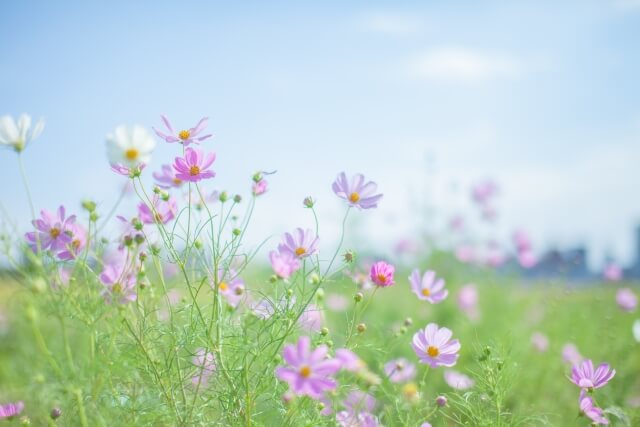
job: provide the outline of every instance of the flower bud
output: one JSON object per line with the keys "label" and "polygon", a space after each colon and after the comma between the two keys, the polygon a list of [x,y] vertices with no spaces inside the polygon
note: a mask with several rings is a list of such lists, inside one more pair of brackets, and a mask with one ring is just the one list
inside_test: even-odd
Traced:
{"label": "flower bud", "polygon": [[237,237],[238,236],[241,234],[241,230],[237,228],[235,228],[232,230],[232,234]]}
{"label": "flower bud", "polygon": [[324,289],[320,288],[316,290],[316,299],[319,301],[325,300],[324,299],[325,294]]}
{"label": "flower bud", "polygon": [[355,253],[351,250],[347,250],[343,255],[344,262],[348,263],[352,263],[355,259]]}
{"label": "flower bud", "polygon": [[406,333],[407,332],[407,328],[403,326],[403,328],[402,326],[399,330],[399,332],[401,335]]}
{"label": "flower bud", "polygon": [[[310,277],[310,282],[315,285],[317,285],[321,283],[321,278],[317,273],[313,273]],[[324,292],[322,289],[318,289],[317,293],[322,291],[322,296],[324,296]]]}
{"label": "flower bud", "polygon": [[239,195],[235,195],[233,199],[234,202],[236,203],[240,203],[242,201],[242,197]]}
{"label": "flower bud", "polygon": [[146,252],[142,251],[139,254],[139,259],[142,263],[143,262],[147,259],[147,255]]}
{"label": "flower bud", "polygon": [[131,222],[135,230],[140,231],[143,229],[143,225],[139,218],[135,217],[136,218],[133,218]]}
{"label": "flower bud", "polygon": [[261,172],[257,172],[252,176],[252,180],[257,183],[261,181],[262,179],[262,174]]}
{"label": "flower bud", "polygon": [[359,323],[356,328],[358,332],[359,333],[363,333],[365,332],[367,328],[365,323]]}
{"label": "flower bud", "polygon": [[303,205],[307,208],[313,208],[315,202],[310,196],[303,198]]}
{"label": "flower bud", "polygon": [[356,303],[361,302],[363,298],[363,294],[360,292],[359,292],[354,295],[354,300]]}
{"label": "flower bud", "polygon": [[87,199],[82,201],[82,207],[86,210],[91,213],[95,211],[96,207],[96,203],[90,200]]}
{"label": "flower bud", "polygon": [[320,334],[321,336],[325,336],[329,334],[329,329],[325,327],[323,327],[322,329],[321,327]]}
{"label": "flower bud", "polygon": [[154,186],[152,191],[153,191],[154,194],[158,194],[162,191],[160,187],[156,185],[157,186]]}
{"label": "flower bud", "polygon": [[196,239],[194,242],[194,247],[199,250],[202,249],[203,245],[201,240],[200,239]]}
{"label": "flower bud", "polygon": [[59,418],[62,414],[62,413],[61,409],[56,407],[51,410],[50,415],[51,419],[55,420],[55,419]]}
{"label": "flower bud", "polygon": [[89,216],[90,221],[95,222],[97,221],[99,217],[97,213],[95,212],[91,212]]}
{"label": "flower bud", "polygon": [[226,191],[222,191],[219,196],[219,201],[223,203],[227,201],[229,197],[227,192]]}
{"label": "flower bud", "polygon": [[447,398],[445,396],[441,395],[435,399],[436,406],[442,407],[446,406],[447,402]]}
{"label": "flower bud", "polygon": [[134,240],[136,244],[140,245],[144,243],[145,239],[143,235],[141,234],[137,234],[134,236]]}
{"label": "flower bud", "polygon": [[20,418],[20,425],[23,426],[29,426],[31,425],[31,421],[29,417],[28,416],[24,416]]}
{"label": "flower bud", "polygon": [[274,274],[275,275],[273,275],[269,278],[269,282],[272,283],[274,283],[278,281],[278,276]]}

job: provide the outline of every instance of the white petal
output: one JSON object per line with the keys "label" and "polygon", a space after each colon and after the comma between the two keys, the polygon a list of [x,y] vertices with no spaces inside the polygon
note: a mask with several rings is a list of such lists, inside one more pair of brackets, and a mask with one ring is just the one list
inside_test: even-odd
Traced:
{"label": "white petal", "polygon": [[19,118],[17,124],[19,132],[19,137],[22,142],[26,142],[27,133],[29,129],[31,126],[31,121],[32,121],[30,116],[26,114],[22,114]]}
{"label": "white petal", "polygon": [[0,117],[0,138],[3,144],[11,144],[18,140],[19,136],[19,133],[14,120],[12,117],[7,115],[7,116]]}
{"label": "white petal", "polygon": [[39,119],[30,135],[30,140],[33,140],[37,138],[42,132],[44,128],[45,124],[44,120],[43,119]]}

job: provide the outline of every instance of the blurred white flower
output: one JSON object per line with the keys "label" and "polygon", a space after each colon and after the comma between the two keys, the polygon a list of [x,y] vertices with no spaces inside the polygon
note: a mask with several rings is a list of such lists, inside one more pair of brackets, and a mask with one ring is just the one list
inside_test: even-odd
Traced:
{"label": "blurred white flower", "polygon": [[106,138],[108,159],[111,164],[120,164],[125,166],[132,167],[142,164],[148,164],[151,159],[151,155],[156,143],[151,134],[142,126],[136,125],[131,128],[124,126],[118,126],[113,133],[108,134]]}
{"label": "blurred white flower", "polygon": [[640,319],[638,319],[634,322],[633,327],[633,334],[636,341],[640,343]]}
{"label": "blurred white flower", "polygon": [[44,128],[44,123],[42,119],[39,120],[31,130],[32,118],[26,114],[22,114],[17,121],[11,116],[7,115],[0,118],[0,145],[5,145],[13,148],[17,152],[21,152],[27,144],[38,137]]}

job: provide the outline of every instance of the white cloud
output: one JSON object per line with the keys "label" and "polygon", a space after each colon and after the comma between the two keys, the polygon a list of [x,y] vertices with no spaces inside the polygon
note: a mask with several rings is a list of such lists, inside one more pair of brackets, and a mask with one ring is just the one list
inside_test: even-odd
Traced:
{"label": "white cloud", "polygon": [[519,75],[522,71],[522,65],[513,58],[502,55],[480,52],[458,47],[443,47],[428,51],[413,58],[409,65],[411,74],[416,77],[433,80],[476,82],[503,77],[513,77]]}
{"label": "white cloud", "polygon": [[419,19],[414,16],[385,12],[374,12],[366,15],[361,19],[360,26],[364,29],[368,31],[395,36],[407,36],[419,34],[424,30],[424,23]]}

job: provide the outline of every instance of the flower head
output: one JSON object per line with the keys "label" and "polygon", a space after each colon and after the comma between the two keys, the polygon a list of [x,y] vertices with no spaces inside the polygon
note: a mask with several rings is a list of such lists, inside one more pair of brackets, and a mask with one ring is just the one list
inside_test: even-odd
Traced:
{"label": "flower head", "polygon": [[268,188],[268,181],[263,178],[258,181],[253,183],[252,188],[252,194],[255,196],[259,196],[267,192]]}
{"label": "flower head", "polygon": [[104,269],[99,277],[105,288],[103,292],[103,296],[108,303],[116,302],[123,304],[137,300],[136,285],[137,280],[135,272],[125,256],[122,252],[118,252],[115,256],[105,261]]}
{"label": "flower head", "polygon": [[279,252],[289,252],[295,257],[301,259],[316,253],[319,239],[310,229],[304,230],[301,228],[296,228],[293,233],[286,232],[282,242],[278,247]]}
{"label": "flower head", "polygon": [[62,260],[71,260],[76,258],[86,245],[87,239],[87,230],[82,225],[75,223],[70,223],[66,228],[65,233],[70,236],[71,241],[67,243],[64,249],[57,253],[58,258]]}
{"label": "flower head", "polygon": [[498,189],[497,185],[491,180],[487,180],[476,183],[472,188],[471,194],[473,201],[482,206],[486,205],[496,194],[497,196]]}
{"label": "flower head", "polygon": [[303,330],[307,332],[319,332],[321,329],[324,322],[324,315],[322,309],[311,302],[300,316],[298,320],[298,323]]}
{"label": "flower head", "polygon": [[40,219],[35,219],[32,223],[36,230],[35,232],[26,232],[25,237],[27,242],[35,252],[38,248],[38,242],[42,250],[50,249],[53,251],[64,251],[67,247],[66,245],[72,242],[72,231],[71,226],[75,221],[75,215],[66,217],[64,206],[60,206],[55,214],[46,210],[42,209]]}
{"label": "flower head", "polygon": [[175,218],[178,209],[175,199],[171,198],[165,201],[160,198],[156,195],[152,199],[152,207],[149,207],[146,203],[142,202],[138,205],[138,216],[141,221],[146,224],[160,223],[165,224]]}
{"label": "flower head", "polygon": [[451,387],[457,390],[467,390],[475,385],[475,381],[468,376],[452,369],[449,369],[444,372],[444,378],[446,383]]}
{"label": "flower head", "polygon": [[573,366],[570,380],[575,384],[584,389],[596,389],[604,386],[613,378],[616,372],[615,370],[611,369],[609,364],[605,363],[600,364],[597,369],[594,370],[593,362],[589,359],[587,359],[578,364]]}
{"label": "flower head", "polygon": [[540,332],[534,332],[531,337],[531,343],[536,350],[540,352],[546,352],[549,346],[549,340],[546,335],[545,335]]}
{"label": "flower head", "polygon": [[181,186],[183,182],[180,178],[177,178],[175,170],[169,165],[162,165],[160,171],[155,172],[152,174],[158,186],[164,189],[168,189],[173,187],[177,188]]}
{"label": "flower head", "polygon": [[183,181],[197,182],[201,180],[215,177],[215,171],[207,170],[212,164],[216,157],[215,153],[209,153],[205,156],[202,151],[190,148],[186,148],[184,158],[176,157],[173,166],[176,172],[175,177]]}
{"label": "flower head", "polygon": [[272,268],[275,274],[279,277],[283,279],[287,279],[296,271],[300,268],[300,263],[298,259],[290,252],[282,252],[275,250],[269,253],[269,257]]}
{"label": "flower head", "polygon": [[420,270],[414,269],[409,279],[412,289],[419,299],[428,301],[429,303],[436,304],[444,300],[448,294],[448,290],[445,289],[445,281],[441,278],[436,281],[436,273],[431,270],[426,271],[422,277],[420,275]]}
{"label": "flower head", "polygon": [[365,183],[365,177],[361,174],[357,174],[352,177],[351,182],[347,179],[346,175],[343,171],[337,177],[332,186],[334,193],[339,197],[347,201],[349,205],[362,209],[368,209],[377,207],[378,201],[382,198],[383,194],[375,194],[378,185],[371,181]]}
{"label": "flower head", "polygon": [[291,391],[297,395],[306,395],[314,399],[320,399],[326,391],[335,389],[337,385],[336,381],[332,376],[340,369],[341,363],[335,359],[326,359],[328,348],[324,345],[318,346],[315,350],[311,350],[310,345],[310,338],[306,336],[302,336],[295,345],[288,345],[284,347],[283,356],[287,366],[278,366],[275,371],[277,378],[288,383]]}
{"label": "flower head", "polygon": [[638,298],[633,291],[629,288],[622,288],[617,291],[616,296],[616,301],[619,307],[623,310],[628,312],[632,312],[636,310],[638,303]]}
{"label": "flower head", "polygon": [[21,401],[19,401],[14,403],[0,404],[0,419],[12,418],[18,415],[22,412],[24,408],[24,403]]}
{"label": "flower head", "polygon": [[199,143],[213,136],[210,134],[200,136],[206,127],[209,119],[206,117],[202,118],[194,127],[175,132],[170,122],[166,116],[161,115],[161,119],[169,133],[168,135],[154,128],[153,129],[156,134],[162,139],[169,143],[179,142],[183,144],[185,147],[192,143]]}
{"label": "flower head", "polygon": [[564,361],[569,363],[572,365],[576,365],[580,363],[583,359],[578,349],[575,344],[571,343],[566,343],[562,348],[562,357]]}
{"label": "flower head", "polygon": [[109,161],[112,165],[122,165],[129,168],[139,167],[140,164],[149,164],[152,152],[154,150],[156,143],[147,130],[143,126],[136,125],[131,128],[124,126],[118,126],[113,133],[108,134],[106,138],[107,146],[107,153]]}
{"label": "flower head", "polygon": [[427,364],[433,368],[440,366],[450,367],[455,365],[459,356],[460,344],[457,339],[451,341],[452,331],[446,327],[440,328],[436,323],[429,323],[424,330],[418,331],[413,337],[412,346],[418,357],[421,362]]}
{"label": "flower head", "polygon": [[478,319],[480,314],[478,307],[478,292],[477,288],[475,284],[467,284],[458,290],[457,299],[458,306],[470,319],[474,320]]}
{"label": "flower head", "polygon": [[142,171],[146,166],[146,163],[140,163],[134,166],[126,166],[120,163],[112,163],[111,166],[112,171],[121,175],[131,178],[139,177]]}
{"label": "flower head", "polygon": [[[245,286],[245,282],[239,277],[235,271],[231,270],[226,270],[221,267],[218,271],[218,281],[219,279],[218,287],[220,294],[224,296],[230,306],[235,307],[246,297]],[[215,289],[214,283],[212,281],[211,286]]]}
{"label": "flower head", "polygon": [[416,369],[414,364],[403,358],[399,358],[388,362],[384,365],[384,369],[385,373],[391,382],[397,383],[401,383],[406,382],[411,380],[415,377],[416,373]]}
{"label": "flower head", "polygon": [[352,351],[345,348],[341,348],[336,350],[335,354],[335,358],[340,361],[341,365],[341,369],[353,372],[359,371],[365,368],[366,366],[365,362],[361,359]]}
{"label": "flower head", "polygon": [[28,143],[37,138],[41,133],[44,128],[44,123],[42,119],[39,120],[31,130],[32,119],[29,115],[23,114],[16,120],[11,116],[8,115],[0,117],[0,145],[4,145],[8,147],[12,147],[18,153],[22,151]]}
{"label": "flower head", "polygon": [[603,416],[604,411],[600,408],[595,406],[593,399],[586,393],[582,390],[580,394],[579,400],[580,412],[589,418],[592,422],[592,424],[599,425],[608,425],[609,421]]}
{"label": "flower head", "polygon": [[370,273],[370,278],[372,282],[378,286],[383,287],[391,286],[395,283],[394,280],[395,267],[394,266],[383,261],[378,261],[371,266]]}

